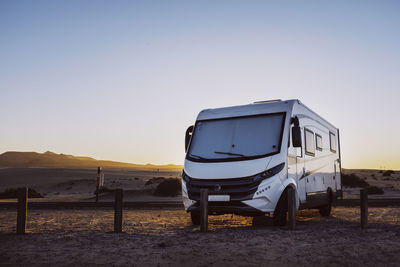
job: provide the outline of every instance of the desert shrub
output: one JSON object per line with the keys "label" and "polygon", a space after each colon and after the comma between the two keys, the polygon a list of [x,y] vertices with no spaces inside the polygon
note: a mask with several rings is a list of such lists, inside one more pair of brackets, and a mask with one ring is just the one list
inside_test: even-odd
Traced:
{"label": "desert shrub", "polygon": [[392,170],[388,170],[384,172],[383,171],[383,176],[391,176],[391,174],[394,174],[394,171]]}
{"label": "desert shrub", "polygon": [[349,175],[347,174],[342,174],[342,185],[348,187],[366,187],[370,185],[364,180],[360,178],[353,173]]}
{"label": "desert shrub", "polygon": [[380,187],[370,185],[369,183],[355,175],[356,174],[345,175],[347,174],[342,174],[342,184],[343,186],[352,187],[361,187],[367,189],[368,194],[384,194],[384,193],[383,189],[379,188]]}
{"label": "desert shrub", "polygon": [[[6,189],[5,191],[0,193],[0,199],[16,198],[18,197],[17,195],[18,189],[16,188],[9,188],[11,189]],[[35,190],[31,188],[28,188],[28,198],[43,198],[43,195],[42,195]]]}
{"label": "desert shrub", "polygon": [[165,180],[167,178],[161,177],[154,177],[152,178],[147,181],[146,180],[145,186],[147,186],[155,183],[159,183]]}
{"label": "desert shrub", "polygon": [[167,197],[168,196],[177,196],[181,191],[181,182],[180,180],[175,178],[170,178],[172,179],[164,179],[156,188],[154,192],[154,195],[157,196]]}
{"label": "desert shrub", "polygon": [[376,186],[374,186],[370,185],[366,187],[368,194],[384,194],[384,190]]}

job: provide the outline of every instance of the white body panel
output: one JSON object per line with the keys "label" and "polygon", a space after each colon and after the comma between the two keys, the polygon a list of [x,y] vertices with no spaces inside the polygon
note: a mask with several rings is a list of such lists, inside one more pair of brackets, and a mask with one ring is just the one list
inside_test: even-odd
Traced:
{"label": "white body panel", "polygon": [[[240,202],[245,206],[264,213],[273,213],[277,203],[282,193],[287,186],[292,186],[296,189],[297,201],[297,208],[316,202],[319,196],[328,196],[330,191],[335,197],[337,192],[341,193],[340,160],[340,148],[338,130],[332,125],[297,100],[274,102],[205,110],[201,111],[198,116],[196,122],[203,121],[284,112],[285,116],[280,149],[279,153],[265,157],[247,160],[234,161],[210,162],[198,160],[191,160],[187,157],[184,163],[184,172],[190,183],[197,182],[210,184],[223,187],[224,181],[234,182],[241,179],[249,179],[276,166],[284,164],[283,168],[273,176],[265,179],[257,185],[257,190],[249,196],[241,197]],[[302,136],[302,148],[293,148],[289,139],[292,125],[290,119],[294,117],[298,118]],[[193,184],[187,185],[183,178],[182,183],[183,198],[185,209],[189,210],[197,204]],[[305,128],[313,132],[314,146],[314,155],[306,153],[305,142]],[[330,145],[330,133],[335,135],[336,151],[332,151]],[[316,138],[315,133],[322,137],[322,149],[315,148]],[[218,195],[218,193],[211,187],[210,194]],[[238,205],[238,201],[234,202],[230,196],[233,205]],[[225,202],[228,197],[223,197]],[[309,141],[310,133],[307,134]]]}

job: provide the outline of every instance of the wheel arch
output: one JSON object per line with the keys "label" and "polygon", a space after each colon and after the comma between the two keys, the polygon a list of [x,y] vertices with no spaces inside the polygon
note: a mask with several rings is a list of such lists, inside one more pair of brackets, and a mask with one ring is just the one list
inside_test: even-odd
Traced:
{"label": "wheel arch", "polygon": [[297,184],[295,180],[291,178],[287,178],[289,179],[286,179],[282,182],[283,188],[276,203],[275,208],[276,209],[277,204],[284,194],[287,194],[287,190],[290,186],[291,187],[293,188],[295,192],[296,206],[296,210],[299,210],[300,202],[300,201],[297,188]]}

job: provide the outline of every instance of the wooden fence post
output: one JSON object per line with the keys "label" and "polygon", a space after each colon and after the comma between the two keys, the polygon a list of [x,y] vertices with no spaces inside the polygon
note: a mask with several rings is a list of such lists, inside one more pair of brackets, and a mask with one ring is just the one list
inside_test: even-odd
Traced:
{"label": "wooden fence post", "polygon": [[360,192],[360,214],[361,218],[360,219],[361,229],[365,230],[368,226],[368,193],[366,189],[361,189]]}
{"label": "wooden fence post", "polygon": [[97,169],[97,173],[96,188],[96,196],[95,200],[97,204],[98,203],[99,195],[100,183],[101,167],[98,167]]}
{"label": "wooden fence post", "polygon": [[288,187],[287,196],[288,194],[288,226],[289,230],[293,230],[295,229],[296,221],[296,204],[295,191],[293,187]]}
{"label": "wooden fence post", "polygon": [[17,207],[17,234],[25,234],[26,230],[27,212],[28,189],[27,187],[26,187],[24,188],[19,188],[17,191],[18,202]]}
{"label": "wooden fence post", "polygon": [[203,232],[207,232],[208,230],[208,189],[200,189],[200,231]]}
{"label": "wooden fence post", "polygon": [[114,208],[115,212],[114,217],[114,232],[116,233],[120,233],[122,232],[123,206],[123,190],[121,189],[116,189],[115,192],[115,203]]}

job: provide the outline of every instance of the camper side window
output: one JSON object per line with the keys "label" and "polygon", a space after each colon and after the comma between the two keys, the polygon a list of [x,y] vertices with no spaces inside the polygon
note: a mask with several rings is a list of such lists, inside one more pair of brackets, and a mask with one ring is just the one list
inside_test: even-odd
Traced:
{"label": "camper side window", "polygon": [[314,133],[310,130],[305,128],[305,153],[306,155],[315,156],[315,152],[314,137]]}
{"label": "camper side window", "polygon": [[335,134],[330,132],[329,134],[330,140],[330,148],[331,152],[336,153],[336,139]]}
{"label": "camper side window", "polygon": [[321,135],[317,134],[315,134],[316,138],[316,149],[320,151],[322,151],[322,139]]}

